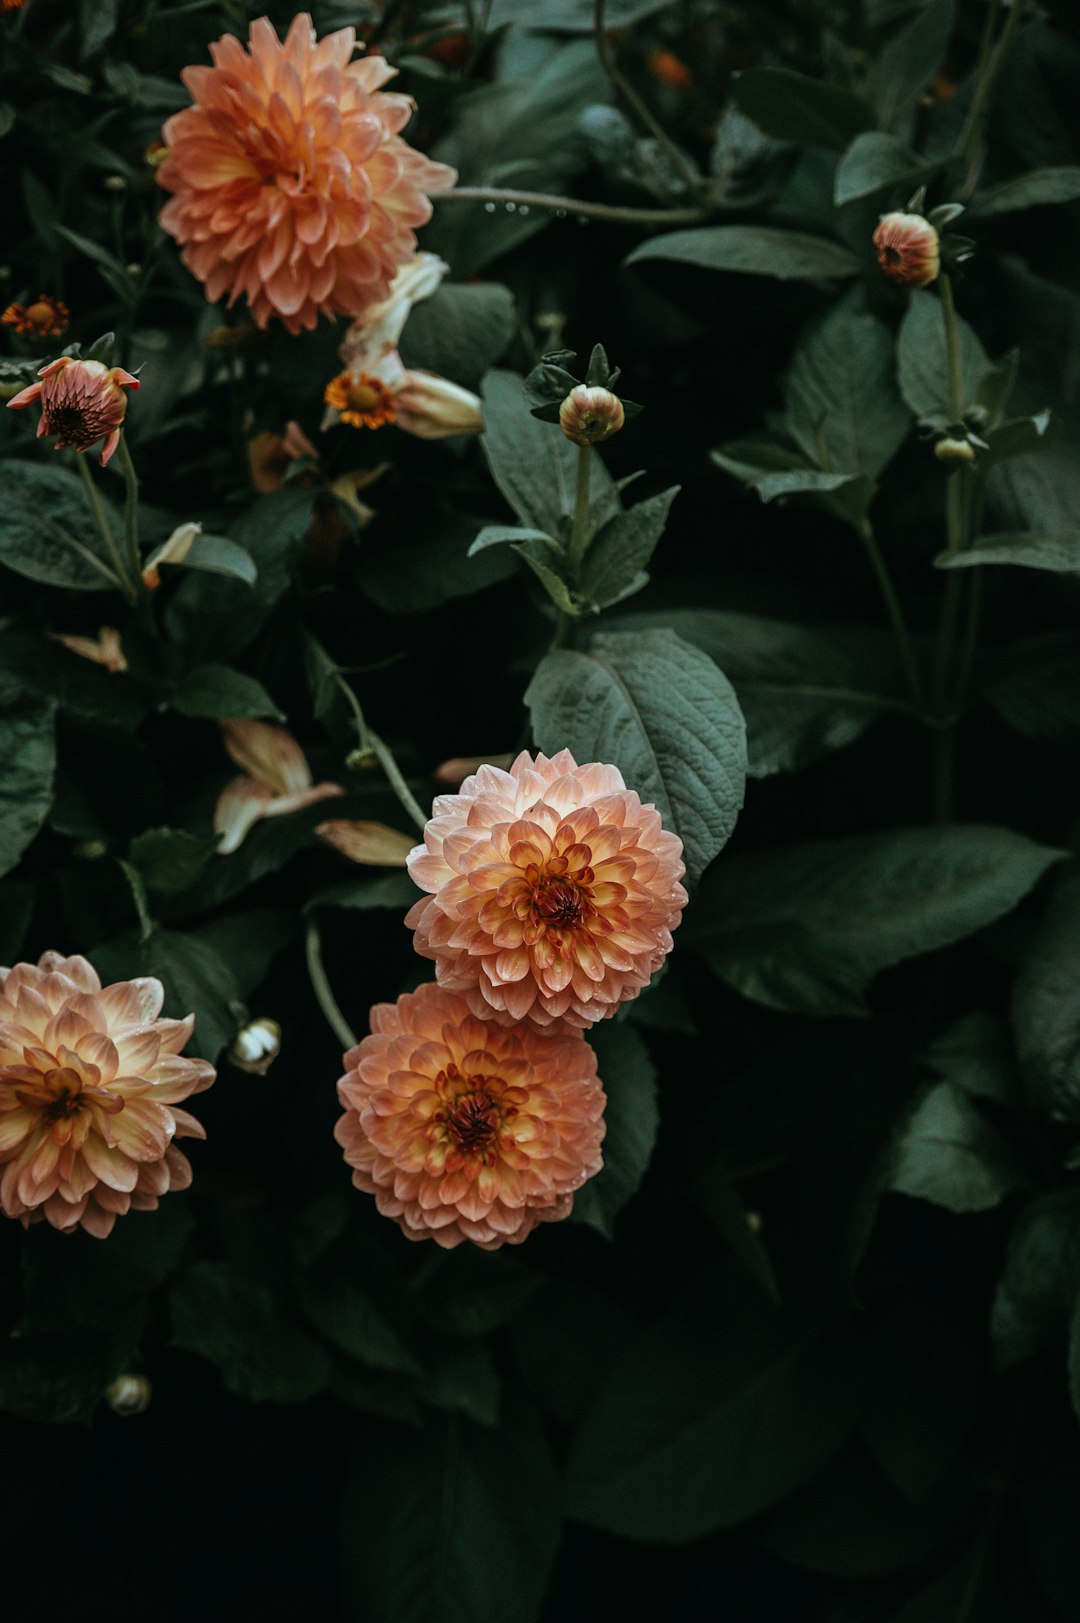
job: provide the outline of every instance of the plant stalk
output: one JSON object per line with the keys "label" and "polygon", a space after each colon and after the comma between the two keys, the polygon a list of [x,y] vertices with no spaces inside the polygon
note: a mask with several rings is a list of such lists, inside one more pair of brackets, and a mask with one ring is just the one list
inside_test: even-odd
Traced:
{"label": "plant stalk", "polygon": [[357,1038],[342,1013],[334,997],[327,978],[322,958],[321,939],[317,923],[314,917],[309,917],[305,934],[305,952],[309,978],[318,1003],[328,1023],[336,1036],[346,1050],[356,1047]]}
{"label": "plant stalk", "polygon": [[136,602],[136,591],[130,580],[118,549],[84,455],[76,453],[76,460],[92,514],[113,567],[111,572],[116,584],[131,604]]}
{"label": "plant stalk", "polygon": [[859,531],[892,627],[902,668],[916,708],[921,711],[923,707],[923,683],[904,614],[890,574],[883,558],[871,524],[866,519]]}
{"label": "plant stalk", "polygon": [[697,192],[701,184],[701,180],[641,97],[619,70],[607,35],[605,23],[606,0],[594,0],[593,15],[593,33],[598,58],[602,67],[632,109],[643,126],[657,142],[691,193]]}
{"label": "plant stalk", "polygon": [[562,195],[522,190],[472,186],[459,186],[447,191],[434,191],[428,194],[433,202],[479,202],[541,209],[581,218],[640,225],[675,225],[700,223],[708,217],[709,211],[703,207],[641,207],[614,205],[582,200]]}

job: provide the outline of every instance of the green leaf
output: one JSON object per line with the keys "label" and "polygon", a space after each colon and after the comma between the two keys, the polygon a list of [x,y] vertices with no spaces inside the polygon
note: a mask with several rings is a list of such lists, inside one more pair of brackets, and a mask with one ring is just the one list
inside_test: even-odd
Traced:
{"label": "green leaf", "polygon": [[368,1296],[332,1262],[324,1261],[304,1275],[301,1282],[301,1302],[305,1315],[313,1327],[337,1349],[369,1368],[419,1376],[423,1371],[415,1356]]}
{"label": "green leaf", "polygon": [[[522,379],[515,374],[495,371],[486,376],[483,388],[487,427],[481,443],[495,483],[524,526],[562,541],[568,537],[574,509],[579,449],[556,428],[532,418]],[[595,531],[620,509],[614,485],[599,455],[593,452],[590,485],[590,531]]]}
{"label": "green leaf", "polygon": [[508,1328],[519,1370],[530,1394],[550,1416],[565,1426],[580,1422],[609,1373],[641,1328],[631,1313],[614,1298],[576,1280],[562,1279],[546,1281],[516,1316]]}
{"label": "green leaf", "polygon": [[864,1013],[863,994],[878,971],[962,939],[1010,911],[1061,853],[1007,830],[984,825],[958,825],[947,828],[907,829],[846,838],[827,839],[730,857],[714,870],[683,933],[722,978],[745,996],[778,1009],[819,1015]]}
{"label": "green leaf", "polygon": [[400,343],[401,358],[407,368],[423,368],[468,388],[474,388],[485,373],[501,359],[516,331],[516,313],[513,295],[508,288],[498,283],[478,284],[444,283],[431,298],[415,304]]}
{"label": "green leaf", "polygon": [[982,1211],[998,1205],[1006,1196],[1031,1182],[1023,1163],[1006,1138],[971,1098],[946,1081],[934,1085],[923,1097],[899,1135],[893,1151],[888,1187],[903,1194],[923,1199],[954,1212]]}
{"label": "green leaf", "polygon": [[918,99],[930,86],[937,70],[944,62],[954,22],[955,0],[928,0],[914,18],[897,32],[886,44],[880,53],[877,78],[879,112],[882,125],[890,129],[898,129],[907,135],[915,119]]}
{"label": "green leaf", "polygon": [[[7,135],[14,126],[16,116],[15,109],[8,103],[0,100],[0,139]],[[32,380],[28,377],[27,382]]]}
{"label": "green leaf", "polygon": [[992,464],[1007,458],[1027,455],[1047,448],[1052,419],[1048,409],[1029,416],[1007,420],[984,432],[983,436],[988,446],[987,458]]}
{"label": "green leaf", "polygon": [[877,488],[874,480],[862,475],[825,472],[809,464],[801,453],[766,441],[736,442],[710,454],[712,461],[756,491],[763,502],[800,497],[809,505],[831,513],[845,523],[860,529]]}
{"label": "green leaf", "polygon": [[[912,291],[908,310],[901,324],[898,337],[898,379],[901,394],[909,407],[921,421],[943,427],[954,420],[950,400],[948,355],[942,306],[939,298],[926,289]],[[960,316],[956,317],[961,376],[961,406],[965,412],[978,401],[980,383],[991,368],[991,364],[976,334]]]}
{"label": "green leaf", "polygon": [[855,135],[874,127],[876,120],[870,107],[859,98],[835,86],[783,68],[753,68],[734,75],[731,88],[736,105],[768,135],[775,139],[805,147],[817,147],[841,153]]}
{"label": "green leaf", "polygon": [[683,1542],[754,1517],[817,1475],[842,1446],[854,1425],[860,1399],[851,1343],[842,1324],[795,1308],[775,1308],[733,1268],[702,1278],[630,1348],[605,1383],[573,1441],[568,1467],[567,1504],[572,1516],[624,1537]]}
{"label": "green leaf", "polygon": [[765,226],[731,225],[681,230],[656,236],[639,245],[626,259],[627,264],[656,259],[693,264],[709,269],[808,281],[857,275],[860,263],[847,248],[831,240],[804,233]]}
{"label": "green leaf", "polygon": [[954,1465],[974,1421],[981,1394],[978,1374],[982,1367],[982,1325],[976,1335],[947,1305],[898,1295],[876,1325],[871,1345],[872,1375],[867,1387],[867,1404],[860,1424],[861,1436],[880,1467],[906,1499],[918,1502],[933,1496]]}
{"label": "green leaf", "polygon": [[80,59],[84,61],[98,52],[112,37],[116,30],[119,17],[119,0],[79,0]]}
{"label": "green leaf", "polygon": [[964,551],[939,553],[934,560],[935,566],[943,569],[968,567],[987,564],[1009,564],[1058,573],[1080,573],[1080,530],[1055,534],[1011,532],[997,533],[980,538]]}
{"label": "green leaf", "polygon": [[502,1383],[491,1349],[486,1342],[429,1337],[426,1349],[429,1371],[424,1380],[423,1392],[424,1400],[437,1408],[455,1411],[484,1426],[493,1427],[499,1418]]}
{"label": "green leaf", "polygon": [[176,1280],[169,1294],[174,1346],[204,1357],[217,1367],[227,1390],[251,1403],[301,1403],[325,1388],[331,1372],[328,1357],[319,1345],[284,1316],[270,1289],[229,1262],[201,1261]]}
{"label": "green leaf", "polygon": [[1045,634],[1022,642],[1009,652],[994,679],[985,691],[985,696],[1011,726],[1036,738],[1065,738],[1080,728],[1080,650],[1073,632]]}
{"label": "green leaf", "polygon": [[551,600],[560,611],[574,617],[579,616],[580,610],[562,573],[565,566],[565,556],[550,540],[543,539],[523,542],[512,547],[512,551],[523,560],[541,583]]}
{"label": "green leaf", "polygon": [[579,595],[600,608],[621,598],[648,563],[666,526],[670,507],[681,486],[673,487],[634,506],[608,520],[592,540],[585,558],[578,590]]}
{"label": "green leaf", "polygon": [[240,996],[235,979],[227,963],[209,946],[195,936],[157,928],[144,943],[127,937],[95,948],[92,958],[104,981],[147,975],[161,980],[165,992],[164,1015],[181,1018],[194,1011],[196,1017],[195,1032],[185,1052],[214,1061],[235,1034],[239,1022],[229,1006]]}
{"label": "green leaf", "polygon": [[129,1220],[118,1221],[106,1245],[81,1231],[61,1236],[44,1224],[29,1231],[23,1249],[23,1302],[19,1325],[21,1334],[104,1334],[131,1312],[141,1310],[146,1297],[160,1286],[179,1265],[194,1224],[185,1198],[174,1195],[152,1212],[129,1214]]}
{"label": "green leaf", "polygon": [[541,541],[556,546],[553,538],[542,531],[517,525],[499,526],[484,526],[468,549],[468,556],[471,557],[492,546],[507,544],[518,544],[528,541]]}
{"label": "green leaf", "polygon": [[100,275],[124,303],[130,304],[134,300],[135,284],[125,265],[112,253],[102,245],[90,238],[86,237],[56,222],[52,230],[72,245],[81,254],[95,264]]}
{"label": "green leaf", "polygon": [[309,911],[323,905],[363,911],[381,909],[406,910],[419,899],[421,893],[406,872],[389,872],[362,876],[316,893],[305,903],[305,910]]}
{"label": "green leaf", "polygon": [[44,823],[52,803],[56,757],[54,713],[51,704],[34,702],[11,705],[0,711],[0,755],[4,769],[0,777],[0,875],[13,868]]}
{"label": "green leaf", "polygon": [[432,1277],[425,1278],[423,1294],[417,1300],[418,1311],[425,1321],[440,1333],[472,1337],[484,1336],[511,1320],[539,1287],[541,1279],[516,1258],[503,1252],[499,1254],[482,1254],[473,1248],[462,1247],[443,1254]]}
{"label": "green leaf", "polygon": [[1036,206],[1060,204],[1070,202],[1080,197],[1080,166],[1062,166],[1039,169],[1011,179],[978,195],[969,206],[969,217],[983,219],[990,218]]}
{"label": "green leaf", "polygon": [[899,449],[911,427],[910,416],[896,389],[893,339],[887,326],[869,311],[861,288],[839,301],[802,339],[794,355],[785,395],[788,427],[800,448],[826,471],[877,477]]}
{"label": "green leaf", "polygon": [[200,718],[251,718],[270,717],[278,721],[285,720],[284,716],[260,682],[246,674],[221,665],[208,664],[196,668],[183,677],[172,694],[170,701],[171,707],[186,716]]}
{"label": "green leaf", "polygon": [[342,1567],[347,1615],[402,1623],[535,1623],[559,1537],[559,1484],[549,1447],[533,1414],[520,1401],[507,1407],[496,1430],[449,1415],[443,1423],[432,1418],[421,1434],[371,1427],[354,1454],[342,1505]]}
{"label": "green leaf", "polygon": [[128,858],[138,871],[147,890],[169,894],[186,889],[197,882],[213,858],[215,843],[212,839],[182,830],[164,827],[145,831],[132,840]]}
{"label": "green leaf", "polygon": [[185,556],[179,560],[163,559],[163,566],[199,570],[236,579],[252,586],[257,578],[257,568],[249,552],[228,538],[211,534],[200,534],[194,538]]}
{"label": "green leaf", "polygon": [[1057,1191],[1031,1203],[1019,1216],[1011,1232],[1004,1270],[995,1295],[990,1322],[991,1341],[997,1368],[1008,1368],[1055,1344],[1063,1345],[1069,1332],[1080,1282],[1080,1191],[1070,1189]]}
{"label": "green leaf", "polygon": [[573,1217],[599,1230],[607,1239],[614,1239],[614,1219],[637,1191],[650,1159],[659,1122],[655,1072],[645,1043],[628,1023],[607,1023],[591,1032],[591,1042],[597,1054],[600,1078],[607,1097],[602,1170],[575,1196]]}
{"label": "green leaf", "polygon": [[941,164],[920,157],[894,136],[880,131],[867,131],[856,138],[837,166],[833,198],[837,207],[886,190],[909,193],[932,177]]}
{"label": "green leaf", "polygon": [[604,761],[616,765],[643,802],[655,804],[667,826],[681,836],[691,884],[726,843],[742,805],[746,766],[745,725],[729,682],[708,657],[667,630],[596,636],[587,653],[562,650],[545,655],[526,693],[537,743],[549,755],[568,747],[578,761]]}
{"label": "green leaf", "polygon": [[382,536],[365,536],[363,566],[359,576],[361,588],[379,607],[398,614],[425,612],[452,600],[475,593],[518,573],[512,558],[492,548],[476,561],[470,561],[470,543],[476,534],[478,521],[465,514],[443,515],[427,520],[415,535],[402,534],[393,526]]}
{"label": "green leaf", "polygon": [[1045,914],[1028,941],[1013,987],[1012,1016],[1023,1087],[1028,1099],[1056,1118],[1080,1123],[1080,880],[1071,875],[1057,890]]}
{"label": "green leaf", "polygon": [[[101,554],[101,545],[81,480],[75,474],[57,466],[20,460],[0,461],[0,563],[34,581],[86,591],[106,590],[112,585],[105,572],[109,567]],[[123,532],[118,513],[103,491],[98,494],[114,535],[119,539]]]}
{"label": "green leaf", "polygon": [[798,769],[856,739],[879,713],[894,676],[892,647],[872,633],[855,634],[836,627],[817,630],[791,622],[760,616],[705,609],[677,609],[644,614],[610,627],[664,625],[708,654],[729,678],[746,721],[749,775],[759,777]]}

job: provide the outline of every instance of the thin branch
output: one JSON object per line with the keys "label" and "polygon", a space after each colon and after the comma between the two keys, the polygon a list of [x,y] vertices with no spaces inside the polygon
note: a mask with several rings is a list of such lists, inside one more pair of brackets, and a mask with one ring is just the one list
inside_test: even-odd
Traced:
{"label": "thin branch", "polygon": [[700,223],[708,217],[709,211],[703,207],[650,208],[615,205],[586,201],[564,195],[477,186],[457,186],[451,190],[428,193],[433,202],[479,202],[528,208],[533,207],[562,215],[620,223],[647,225],[672,225]]}

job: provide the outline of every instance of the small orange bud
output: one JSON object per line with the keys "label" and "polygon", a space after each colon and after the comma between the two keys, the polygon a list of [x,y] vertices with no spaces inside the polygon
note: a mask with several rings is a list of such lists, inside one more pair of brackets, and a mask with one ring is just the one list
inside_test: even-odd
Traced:
{"label": "small orange bud", "polygon": [[882,216],[874,233],[873,240],[881,270],[894,282],[905,286],[924,287],[937,278],[940,270],[940,241],[937,230],[929,221],[920,215],[895,211]]}
{"label": "small orange bud", "polygon": [[679,57],[669,50],[658,48],[649,52],[645,62],[649,72],[662,83],[674,89],[687,89],[695,83],[695,75]]}
{"label": "small orange bud", "polygon": [[622,402],[609,389],[581,384],[573,388],[563,401],[559,413],[559,423],[564,435],[575,443],[583,446],[605,440],[623,427],[625,418]]}

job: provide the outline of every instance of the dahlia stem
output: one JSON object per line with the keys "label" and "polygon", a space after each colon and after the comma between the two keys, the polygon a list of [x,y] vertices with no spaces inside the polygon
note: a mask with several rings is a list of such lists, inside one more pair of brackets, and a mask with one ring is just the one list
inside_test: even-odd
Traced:
{"label": "dahlia stem", "polygon": [[307,967],[310,981],[321,1010],[335,1035],[346,1050],[356,1047],[357,1038],[344,1017],[334,997],[328,981],[322,959],[321,938],[315,917],[309,917],[305,935],[305,948]]}
{"label": "dahlia stem", "polygon": [[[75,459],[84,484],[88,502],[101,537],[113,567],[108,571],[103,564],[97,565],[114,583],[133,605],[136,600],[136,591],[129,580],[109,524],[84,455],[78,453]],[[87,550],[77,547],[80,552]]]}
{"label": "dahlia stem", "polygon": [[945,272],[940,275],[941,296],[948,362],[949,396],[949,409],[953,425],[958,426],[962,424],[964,412],[963,387],[957,318],[950,277]]}
{"label": "dahlia stem", "polygon": [[138,477],[125,435],[121,432],[119,449],[126,490],[125,503],[125,533],[127,545],[133,568],[135,582],[141,585],[142,567],[138,528],[138,502],[139,484]]}
{"label": "dahlia stem", "polygon": [[922,681],[903,610],[889,571],[880,550],[873,528],[867,519],[859,531],[893,631],[904,674],[916,708],[921,712],[923,705]]}
{"label": "dahlia stem", "polygon": [[606,0],[594,0],[593,15],[593,32],[596,51],[601,66],[632,109],[641,123],[663,149],[672,165],[691,192],[697,191],[701,184],[700,178],[694,171],[678,147],[671,139],[644,101],[618,68],[605,28]]}
{"label": "dahlia stem", "polygon": [[318,641],[309,635],[309,644],[351,709],[360,749],[372,751],[380,763],[390,785],[402,806],[422,832],[425,828],[429,819],[413,796],[389,746],[368,724],[356,695],[326,651]]}
{"label": "dahlia stem", "polygon": [[702,207],[641,207],[614,205],[576,199],[565,195],[478,186],[457,186],[451,190],[429,192],[429,196],[433,202],[479,202],[541,209],[568,216],[639,225],[674,225],[700,223],[709,217],[709,209]]}
{"label": "dahlia stem", "polygon": [[[1000,73],[1012,44],[1015,33],[1026,6],[1026,0],[1014,0],[996,48],[984,55],[981,49],[976,88],[953,154],[954,162],[965,164],[966,170],[959,194],[960,199],[966,202],[974,190],[979,169],[978,144],[984,119]],[[988,32],[983,39],[988,45],[989,37]]]}
{"label": "dahlia stem", "polygon": [[589,540],[588,526],[589,514],[589,497],[592,449],[591,445],[586,444],[578,446],[578,455],[575,500],[572,529],[568,552],[568,570],[572,583],[577,584]]}

